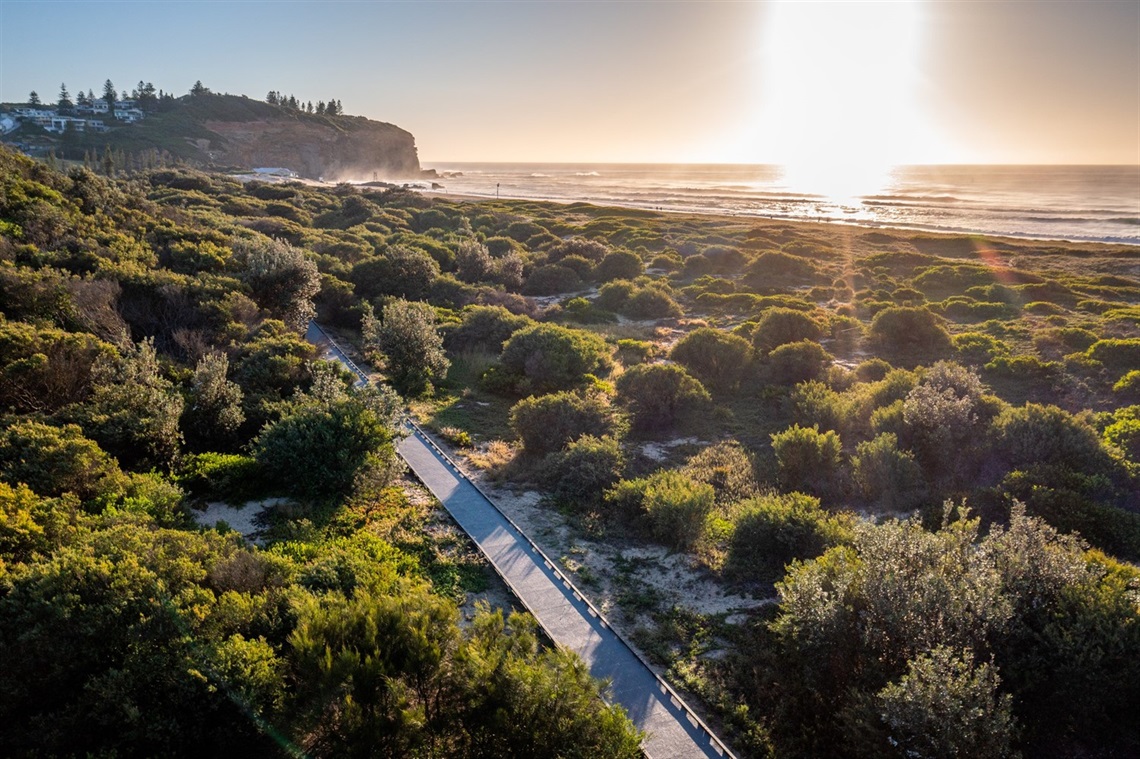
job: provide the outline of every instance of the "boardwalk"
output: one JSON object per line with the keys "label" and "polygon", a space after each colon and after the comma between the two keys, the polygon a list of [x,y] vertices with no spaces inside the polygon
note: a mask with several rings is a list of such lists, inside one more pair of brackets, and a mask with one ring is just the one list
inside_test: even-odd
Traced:
{"label": "boardwalk", "polygon": [[633,723],[648,734],[642,746],[651,759],[731,756],[684,708],[677,699],[583,598],[557,574],[553,566],[509,520],[416,429],[399,444],[399,452],[417,476],[439,500],[480,549],[553,641],[577,653],[587,663],[593,676],[611,681],[611,698],[625,708]]}
{"label": "boardwalk", "polygon": [[[588,665],[593,676],[611,681],[610,698],[624,707],[633,723],[647,734],[642,746],[649,759],[688,759],[692,757],[733,757],[728,751],[614,631],[594,607],[560,574],[551,561],[520,531],[498,509],[416,426],[409,425],[409,436],[401,441],[397,449],[408,465],[482,551],[522,604],[536,619],[552,641],[577,653]],[[315,322],[311,323],[306,338],[324,350],[327,359],[339,361],[358,376],[360,385],[368,382],[368,375],[356,366]]]}

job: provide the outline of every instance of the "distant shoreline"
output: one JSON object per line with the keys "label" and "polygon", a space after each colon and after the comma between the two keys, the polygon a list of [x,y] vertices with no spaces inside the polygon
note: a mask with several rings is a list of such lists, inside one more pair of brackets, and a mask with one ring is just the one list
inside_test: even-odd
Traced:
{"label": "distant shoreline", "polygon": [[565,205],[584,203],[603,208],[620,208],[674,215],[691,215],[729,219],[737,222],[751,220],[821,227],[832,230],[838,227],[847,227],[872,231],[896,231],[913,232],[943,237],[970,237],[1021,242],[1050,242],[1071,245],[1140,247],[1140,241],[1124,239],[1079,239],[1007,233],[1003,234],[967,229],[955,229],[822,218],[814,219],[786,215],[758,213],[731,213],[710,209],[683,209],[607,201],[602,202],[588,198],[566,198],[505,195],[499,196],[468,192],[456,192],[445,189],[434,190],[428,188],[412,187],[425,196],[451,201],[466,202],[506,201],[511,202],[544,202]]}

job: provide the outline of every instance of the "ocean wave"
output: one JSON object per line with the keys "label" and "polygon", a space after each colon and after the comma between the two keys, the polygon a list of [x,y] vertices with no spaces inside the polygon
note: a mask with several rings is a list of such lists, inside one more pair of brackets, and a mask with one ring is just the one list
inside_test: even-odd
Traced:
{"label": "ocean wave", "polygon": [[575,172],[572,176],[581,177],[599,177],[602,175],[596,171],[586,171],[584,172]]}

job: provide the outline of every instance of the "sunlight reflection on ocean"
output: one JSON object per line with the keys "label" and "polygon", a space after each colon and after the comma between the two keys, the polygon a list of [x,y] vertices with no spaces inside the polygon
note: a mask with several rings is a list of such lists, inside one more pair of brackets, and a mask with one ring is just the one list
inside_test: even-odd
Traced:
{"label": "sunlight reflection on ocean", "polygon": [[877,187],[836,197],[790,184],[779,166],[747,165],[428,163],[423,166],[440,172],[444,192],[493,197],[578,201],[663,210],[838,222],[950,232],[969,232],[1043,239],[1114,242],[1140,245],[1140,166],[910,166],[891,169]]}

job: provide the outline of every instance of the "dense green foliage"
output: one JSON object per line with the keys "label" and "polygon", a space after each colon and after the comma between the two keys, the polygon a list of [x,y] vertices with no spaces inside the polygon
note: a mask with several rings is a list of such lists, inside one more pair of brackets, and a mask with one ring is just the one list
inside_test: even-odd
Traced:
{"label": "dense green foliage", "polygon": [[[63,174],[0,151],[0,646],[15,664],[0,671],[1,754],[121,755],[217,752],[448,756],[629,755],[635,738],[570,657],[539,646],[528,621],[483,613],[461,628],[453,605],[467,582],[425,514],[392,489],[395,397],[384,390],[355,392],[338,372],[321,369],[301,331],[311,312],[375,365],[377,379],[412,398],[411,410],[497,477],[544,489],[572,523],[612,550],[605,575],[585,566],[579,579],[606,587],[645,653],[719,717],[741,756],[1129,756],[1140,747],[1138,572],[1140,540],[1139,280],[1131,247],[962,238],[532,202],[455,201],[399,190],[250,183],[174,168],[108,179],[81,168]],[[214,532],[190,532],[187,506],[205,499],[242,500],[291,495],[271,513],[263,549]],[[667,550],[674,569],[699,566],[703,581],[761,597],[725,612],[638,579]]]}

